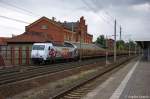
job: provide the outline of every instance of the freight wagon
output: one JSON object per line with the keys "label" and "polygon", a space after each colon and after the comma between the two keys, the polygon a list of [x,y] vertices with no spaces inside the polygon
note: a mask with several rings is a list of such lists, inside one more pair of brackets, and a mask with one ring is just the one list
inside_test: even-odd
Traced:
{"label": "freight wagon", "polygon": [[[102,48],[94,44],[90,44],[82,43],[83,44],[78,43],[64,42],[65,43],[60,45],[53,43],[34,43],[32,47],[31,56],[31,58],[34,63],[41,62],[51,62],[49,61],[54,62],[56,60],[64,59],[62,60],[70,59],[77,60],[81,54],[81,58],[86,58],[101,57],[106,56],[106,51],[107,51],[107,55],[109,56],[113,56],[113,50],[107,50]],[[127,55],[130,53],[127,51],[123,51],[123,50],[121,51],[117,51],[117,55]],[[131,54],[135,53],[133,52],[135,51],[130,51]]]}

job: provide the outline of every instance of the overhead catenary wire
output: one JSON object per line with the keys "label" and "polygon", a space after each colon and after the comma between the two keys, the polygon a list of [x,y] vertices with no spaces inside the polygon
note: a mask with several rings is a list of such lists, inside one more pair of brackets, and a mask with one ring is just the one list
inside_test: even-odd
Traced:
{"label": "overhead catenary wire", "polygon": [[[103,9],[102,12],[106,15],[108,15],[106,16],[112,20],[109,21],[113,21],[114,24],[115,17],[114,17],[110,14],[109,13],[109,12]],[[100,6],[96,4],[99,4],[95,1],[97,0],[92,0],[91,3],[97,8],[95,9],[99,9]],[[106,18],[106,17],[105,16],[105,18]]]}
{"label": "overhead catenary wire", "polygon": [[4,28],[12,30],[25,30],[17,27],[8,26],[2,25],[0,23],[0,28]]}
{"label": "overhead catenary wire", "polygon": [[13,18],[8,17],[6,16],[0,15],[0,18],[2,18],[14,21],[22,23],[28,24],[30,23],[22,20],[21,20]]}
{"label": "overhead catenary wire", "polygon": [[[115,18],[111,15],[110,16],[109,12],[103,9],[103,11],[108,17],[109,15],[109,19],[110,17],[112,22],[113,19],[114,22]],[[97,0],[93,0],[91,1],[98,10],[100,6],[96,4],[99,4],[95,1]]]}
{"label": "overhead catenary wire", "polygon": [[[107,15],[108,19],[109,17],[111,22],[112,21],[114,23],[116,19],[116,18],[112,16],[109,12],[103,9],[104,14]],[[96,9],[99,9],[100,6],[96,4],[99,4],[95,1],[97,0],[92,0],[91,3],[93,3],[95,5]],[[116,26],[120,28],[120,23],[119,25],[117,21]]]}
{"label": "overhead catenary wire", "polygon": [[[28,15],[31,15],[36,17],[40,17],[42,15],[36,14],[36,13],[26,9],[27,8],[23,8],[10,3],[6,2],[2,0],[0,2],[0,3],[4,4],[8,6],[12,7],[24,12],[28,13]],[[9,8],[4,7],[7,9]],[[19,12],[22,14],[24,13]],[[12,10],[12,9],[11,8],[11,10]]]}
{"label": "overhead catenary wire", "polygon": [[[27,16],[31,17],[31,14],[25,12],[15,8],[8,6],[2,5],[1,1],[0,3],[0,7],[9,11],[17,12],[18,14],[22,14],[23,16]],[[33,15],[33,17],[34,17],[34,16]]]}
{"label": "overhead catenary wire", "polygon": [[102,20],[104,21],[108,24],[113,25],[112,23],[104,18],[105,17],[101,15],[101,16],[96,13],[96,9],[93,7],[91,7],[89,3],[84,0],[81,1],[89,8],[89,9],[93,11],[95,15],[97,15],[100,19],[104,19]]}
{"label": "overhead catenary wire", "polygon": [[[15,11],[21,13],[19,14],[24,14],[25,15],[32,16],[30,15],[38,17],[39,15],[36,14],[26,9],[22,8],[10,3],[6,2],[3,0],[1,0],[0,3],[1,4],[8,5],[6,6],[1,6],[1,7],[9,10],[13,10],[14,9],[10,9],[13,8],[15,8]],[[3,15],[0,15],[0,19],[1,18],[13,21],[26,24],[30,24],[30,23],[24,20],[13,18]],[[12,30],[13,27],[8,27],[6,28],[11,28]],[[2,26],[4,28],[7,26]],[[11,8],[7,8],[10,7],[11,7]],[[16,29],[18,30],[17,27]],[[14,28],[14,29],[15,29],[16,28]]]}
{"label": "overhead catenary wire", "polygon": [[[107,16],[110,20],[111,21],[114,23],[116,20],[116,18],[112,16],[109,12],[104,9],[101,11],[103,11],[106,16],[107,14]],[[100,6],[98,4],[96,0],[92,0],[91,2],[95,5],[96,9],[99,9]],[[116,27],[118,27],[120,31],[120,28],[122,29],[121,23],[120,25],[117,20],[116,25]],[[122,35],[122,31],[121,30],[121,35],[119,30],[120,37],[120,39]],[[116,30],[117,30],[117,29],[116,28]]]}
{"label": "overhead catenary wire", "polygon": [[[8,10],[18,12],[20,14],[25,15],[30,17],[33,16],[38,18],[41,16],[34,13],[33,12],[28,10],[21,7],[19,7],[13,4],[5,2],[6,1],[0,0],[1,8],[4,8]],[[30,23],[24,20],[14,18],[4,15],[0,15],[0,19],[1,18],[12,21],[22,23],[27,25],[30,24]],[[0,24],[0,28],[7,29],[8,30],[23,31],[25,30],[22,28],[15,27],[11,26],[7,26],[3,25]],[[3,6],[4,5],[6,6]]]}

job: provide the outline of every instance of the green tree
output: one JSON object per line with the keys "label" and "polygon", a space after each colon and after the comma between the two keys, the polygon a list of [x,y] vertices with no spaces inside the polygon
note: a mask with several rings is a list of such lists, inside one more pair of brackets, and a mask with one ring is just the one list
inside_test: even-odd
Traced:
{"label": "green tree", "polygon": [[97,38],[96,43],[97,43],[101,45],[101,47],[105,48],[106,44],[105,46],[106,42],[106,40],[104,36],[105,35],[101,35]]}
{"label": "green tree", "polygon": [[125,42],[122,40],[120,40],[116,42],[117,49],[123,50],[125,47]]}
{"label": "green tree", "polygon": [[136,45],[136,43],[135,42],[130,40],[130,41],[125,44],[126,49],[129,49],[129,45],[131,50],[134,50]]}

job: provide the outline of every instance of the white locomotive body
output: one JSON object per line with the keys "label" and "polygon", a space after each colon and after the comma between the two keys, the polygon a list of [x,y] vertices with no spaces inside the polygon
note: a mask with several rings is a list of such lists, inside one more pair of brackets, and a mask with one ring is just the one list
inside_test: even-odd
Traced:
{"label": "white locomotive body", "polygon": [[34,63],[36,62],[40,62],[51,61],[53,58],[53,60],[56,59],[54,60],[59,59],[73,59],[78,57],[78,51],[76,46],[70,43],[66,42],[65,41],[64,45],[56,45],[52,43],[34,43],[32,47],[31,56],[31,58]]}

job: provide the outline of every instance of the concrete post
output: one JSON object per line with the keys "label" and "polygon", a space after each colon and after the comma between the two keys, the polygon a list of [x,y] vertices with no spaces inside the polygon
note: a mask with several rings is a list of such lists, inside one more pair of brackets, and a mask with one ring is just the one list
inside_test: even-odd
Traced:
{"label": "concrete post", "polygon": [[107,49],[108,51],[107,46],[108,46],[107,43],[107,34],[106,37],[106,43],[105,41],[106,45],[105,43],[106,49],[106,66],[108,63],[108,53]]}
{"label": "concrete post", "polygon": [[114,27],[114,62],[116,62],[116,20],[115,18]]}
{"label": "concrete post", "polygon": [[18,53],[19,56],[18,57],[19,65],[23,64],[22,63],[22,47],[19,47],[19,55]]}
{"label": "concrete post", "polygon": [[149,62],[150,59],[150,55],[149,50],[150,50],[148,45],[148,57],[147,55],[148,59]]}
{"label": "concrete post", "polygon": [[26,64],[28,65],[30,62],[30,54],[29,47],[26,47]]}

